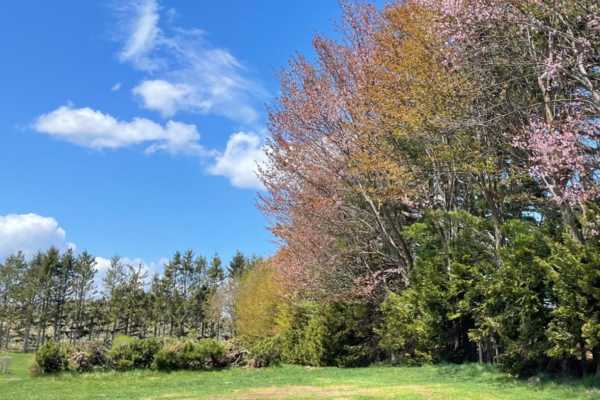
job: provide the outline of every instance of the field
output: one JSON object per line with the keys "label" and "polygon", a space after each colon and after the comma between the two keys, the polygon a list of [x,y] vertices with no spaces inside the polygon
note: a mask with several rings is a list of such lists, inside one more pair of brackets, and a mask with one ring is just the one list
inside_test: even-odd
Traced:
{"label": "field", "polygon": [[0,377],[0,399],[7,400],[46,399],[52,400],[99,399],[122,400],[142,399],[185,400],[220,399],[242,400],[263,399],[462,399],[466,400],[503,399],[551,400],[572,399],[600,399],[600,381],[557,382],[548,380],[517,381],[490,368],[473,364],[460,366],[390,367],[373,367],[360,369],[310,368],[295,366],[286,366],[263,369],[233,369],[211,372],[191,372],[159,373],[148,371],[135,371],[123,373],[109,372],[99,372],[79,375],[64,374],[59,376],[31,377],[26,373],[31,360],[31,355],[13,354],[13,362],[10,374]]}

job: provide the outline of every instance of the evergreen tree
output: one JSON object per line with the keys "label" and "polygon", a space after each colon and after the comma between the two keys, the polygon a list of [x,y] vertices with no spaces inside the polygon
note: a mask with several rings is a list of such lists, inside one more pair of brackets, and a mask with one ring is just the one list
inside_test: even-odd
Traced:
{"label": "evergreen tree", "polygon": [[239,279],[244,272],[248,264],[248,261],[244,255],[238,250],[237,250],[234,256],[230,262],[227,271],[227,276],[232,279]]}

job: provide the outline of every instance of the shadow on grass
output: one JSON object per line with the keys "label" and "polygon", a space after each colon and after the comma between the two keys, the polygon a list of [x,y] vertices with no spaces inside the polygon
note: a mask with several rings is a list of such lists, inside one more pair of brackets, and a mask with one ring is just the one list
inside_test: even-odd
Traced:
{"label": "shadow on grass", "polygon": [[571,387],[574,389],[580,388],[585,389],[600,389],[600,377],[592,375],[587,376],[583,378],[563,377],[556,377],[544,375],[539,375],[538,377],[541,383],[546,384],[553,384],[559,386]]}
{"label": "shadow on grass", "polygon": [[468,363],[466,364],[445,364],[437,365],[435,371],[440,377],[458,380],[468,378],[474,382],[490,384],[494,386],[499,385],[521,385],[526,384],[532,387],[542,388],[545,386],[563,387],[575,390],[580,389],[600,389],[600,376],[590,375],[583,378],[569,377],[546,374],[540,374],[525,378],[516,377],[501,371],[495,366],[487,364]]}

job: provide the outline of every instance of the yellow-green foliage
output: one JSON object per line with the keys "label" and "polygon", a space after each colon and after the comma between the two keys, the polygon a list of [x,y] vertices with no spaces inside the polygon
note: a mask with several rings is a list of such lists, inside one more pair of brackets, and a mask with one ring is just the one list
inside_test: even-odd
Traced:
{"label": "yellow-green foliage", "polygon": [[243,275],[236,291],[234,302],[236,333],[250,341],[257,339],[276,335],[280,331],[278,321],[278,314],[284,307],[284,299],[283,292],[276,269],[269,264],[265,263],[257,266]]}

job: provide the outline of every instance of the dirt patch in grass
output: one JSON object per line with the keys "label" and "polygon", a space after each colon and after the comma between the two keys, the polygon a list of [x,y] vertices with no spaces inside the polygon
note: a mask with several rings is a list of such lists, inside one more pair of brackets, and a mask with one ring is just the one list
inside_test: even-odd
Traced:
{"label": "dirt patch in grass", "polygon": [[232,394],[230,399],[235,400],[273,399],[292,398],[311,398],[315,399],[330,398],[344,398],[356,394],[357,388],[350,386],[328,386],[324,387],[308,386],[283,386],[279,387],[268,387],[258,388]]}
{"label": "dirt patch in grass", "polygon": [[313,386],[287,385],[289,386],[275,386],[256,388],[244,390],[237,390],[228,395],[211,396],[177,395],[175,394],[159,397],[159,399],[180,400],[199,400],[203,399],[218,400],[255,400],[262,399],[266,400],[279,399],[351,399],[358,396],[362,397],[382,399],[405,395],[418,396],[419,398],[431,400],[444,399],[448,398],[448,388],[443,385],[404,385],[364,388],[348,385],[326,386],[321,387]]}

